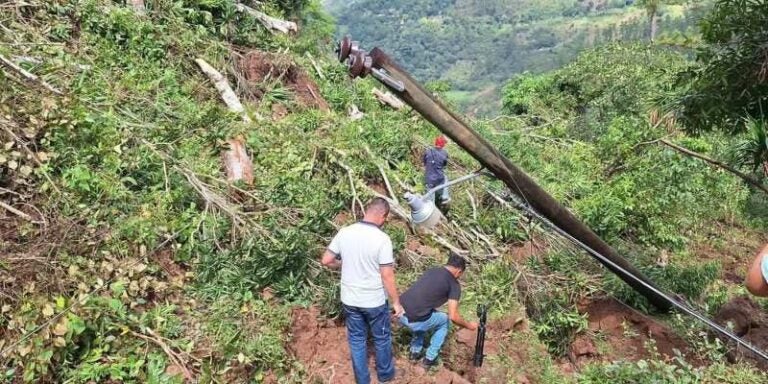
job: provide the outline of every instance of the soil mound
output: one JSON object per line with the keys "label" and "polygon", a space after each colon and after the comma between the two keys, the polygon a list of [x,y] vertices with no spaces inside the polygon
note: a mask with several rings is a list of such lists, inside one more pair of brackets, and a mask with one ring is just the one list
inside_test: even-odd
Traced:
{"label": "soil mound", "polygon": [[325,111],[330,109],[328,104],[322,97],[318,87],[303,70],[288,58],[282,55],[257,51],[251,51],[239,62],[240,72],[244,75],[249,93],[256,99],[261,99],[265,92],[264,83],[272,81],[278,81],[295,95],[296,102],[301,106],[315,108]]}
{"label": "soil mound", "polygon": [[574,364],[580,367],[593,360],[613,361],[618,360],[625,360],[634,361],[647,358],[651,356],[650,344],[655,344],[656,349],[662,356],[674,357],[677,350],[686,355],[689,351],[689,346],[686,341],[676,334],[667,326],[623,304],[612,298],[605,298],[589,302],[583,307],[582,312],[588,314],[588,332],[578,335],[571,345],[568,355],[569,360]]}
{"label": "soil mound", "polygon": [[[718,312],[714,320],[720,325],[732,328],[735,334],[759,349],[763,351],[768,350],[768,317],[760,307],[748,297],[742,296],[733,299],[722,307]],[[741,359],[750,361],[762,369],[768,369],[768,363],[753,352],[752,352],[741,346],[736,347],[729,339],[721,338],[723,342],[734,347],[728,352],[728,357],[731,362]]]}

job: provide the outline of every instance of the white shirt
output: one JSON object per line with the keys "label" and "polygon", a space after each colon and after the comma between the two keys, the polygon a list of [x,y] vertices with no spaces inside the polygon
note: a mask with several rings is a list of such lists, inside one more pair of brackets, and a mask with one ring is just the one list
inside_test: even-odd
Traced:
{"label": "white shirt", "polygon": [[380,266],[388,266],[394,264],[392,242],[388,235],[377,226],[367,222],[359,222],[342,228],[333,239],[328,248],[341,262],[341,303],[351,306],[363,308],[374,308],[383,305],[387,299],[380,273]]}

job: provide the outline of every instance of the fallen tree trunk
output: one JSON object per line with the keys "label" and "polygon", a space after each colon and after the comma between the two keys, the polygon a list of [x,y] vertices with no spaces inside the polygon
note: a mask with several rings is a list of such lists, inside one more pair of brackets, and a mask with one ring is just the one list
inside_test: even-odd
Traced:
{"label": "fallen tree trunk", "polygon": [[254,17],[262,23],[266,27],[271,30],[279,31],[287,34],[292,31],[294,32],[298,32],[298,27],[296,23],[275,18],[242,4],[239,3],[235,5],[237,10],[237,11],[246,13]]}
{"label": "fallen tree trunk", "polygon": [[405,107],[405,103],[398,98],[390,92],[383,92],[376,88],[372,89],[372,93],[377,100],[382,104],[387,105],[396,110],[400,110]]}
{"label": "fallen tree trunk", "polygon": [[[228,182],[234,182],[242,180],[249,184],[253,183],[253,167],[252,162],[247,153],[243,137],[238,137],[226,141],[230,148],[222,152],[222,159]],[[238,97],[232,89],[227,80],[223,75],[202,59],[195,59],[196,63],[214,84],[230,111],[241,114],[242,118],[245,122],[250,123],[251,121]]]}
{"label": "fallen tree trunk", "polygon": [[227,177],[227,182],[233,182],[241,180],[245,181],[249,185],[253,183],[253,165],[251,159],[247,153],[243,137],[241,136],[234,139],[227,140],[227,144],[229,145],[229,149],[221,153]]}
{"label": "fallen tree trunk", "polygon": [[751,185],[767,194],[768,194],[768,187],[762,184],[756,179],[724,163],[678,145],[664,139],[660,139],[659,142],[666,146],[686,155],[699,159],[709,164],[738,176],[743,180]]}
{"label": "fallen tree trunk", "polygon": [[246,113],[244,108],[239,99],[229,84],[227,80],[223,75],[204,60],[199,58],[195,60],[195,61],[201,69],[208,77],[220,94],[223,100],[231,111],[242,115],[243,120],[247,122],[251,122],[251,120]]}

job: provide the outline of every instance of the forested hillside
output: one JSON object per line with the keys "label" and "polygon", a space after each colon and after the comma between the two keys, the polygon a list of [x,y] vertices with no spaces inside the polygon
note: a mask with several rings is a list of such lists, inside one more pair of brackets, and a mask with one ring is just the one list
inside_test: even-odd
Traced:
{"label": "forested hillside", "polygon": [[[372,94],[385,89],[371,77],[353,80],[334,54],[333,21],[317,1],[296,0],[237,2],[230,0],[13,0],[0,3],[0,383],[353,383],[353,377],[339,296],[339,275],[317,262],[338,229],[360,220],[365,201],[383,196],[393,208],[384,230],[392,239],[398,289],[402,292],[428,268],[444,264],[450,251],[466,256],[469,265],[462,279],[461,313],[475,321],[477,304],[489,305],[485,365],[472,367],[475,333],[452,327],[436,368],[429,372],[408,360],[410,334],[402,327],[394,328],[393,343],[400,382],[413,384],[474,383],[768,383],[765,362],[711,333],[701,323],[679,313],[661,313],[582,250],[515,206],[510,190],[492,177],[454,185],[450,218],[430,231],[416,230],[402,197],[405,192],[424,193],[422,155],[439,131],[410,108],[391,108]],[[761,348],[768,348],[767,300],[745,297],[744,274],[757,249],[768,241],[768,145],[763,107],[768,101],[768,74],[765,49],[768,4],[720,0],[696,28],[702,39],[696,52],[683,52],[662,44],[616,43],[582,51],[557,71],[495,78],[502,90],[502,116],[469,119],[471,126],[662,288]],[[585,24],[622,15],[643,19],[646,11],[610,1],[587,9],[561,1],[519,3],[521,25],[559,25],[557,20],[581,20]],[[476,171],[479,163],[454,143],[448,143],[450,179]],[[442,3],[429,18],[445,12],[493,19],[478,4],[508,6],[508,2]],[[454,94],[444,84],[432,83],[430,89],[444,101]],[[660,30],[676,8],[663,9]],[[441,38],[428,43],[450,48]],[[359,37],[365,49],[376,42]],[[413,10],[433,3],[415,1]]]}
{"label": "forested hillside", "polygon": [[366,42],[370,46],[384,46],[422,81],[444,80],[454,92],[447,96],[469,112],[498,112],[500,84],[516,74],[526,72],[541,73],[561,67],[575,58],[582,50],[610,42],[650,40],[652,28],[656,39],[681,45],[696,35],[696,22],[708,8],[709,1],[684,2],[680,1],[656,2],[653,23],[645,6],[622,0],[583,1],[569,0],[536,1],[524,0],[503,0],[481,1],[455,0],[366,0],[356,1],[326,0],[326,6],[338,20],[338,35],[350,34],[354,39]]}

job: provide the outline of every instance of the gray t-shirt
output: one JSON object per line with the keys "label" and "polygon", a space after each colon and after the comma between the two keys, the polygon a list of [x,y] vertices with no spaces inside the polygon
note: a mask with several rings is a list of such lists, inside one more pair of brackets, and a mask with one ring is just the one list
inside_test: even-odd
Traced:
{"label": "gray t-shirt", "polygon": [[436,186],[445,182],[445,176],[444,169],[447,165],[448,155],[444,149],[433,147],[427,150],[423,157],[423,161],[425,168],[425,182],[427,185]]}
{"label": "gray t-shirt", "polygon": [[328,250],[337,256],[341,261],[341,300],[345,305],[363,308],[374,308],[383,305],[387,299],[380,273],[380,266],[389,266],[394,264],[392,242],[388,235],[374,224],[366,222],[358,222],[340,230],[330,243]]}

